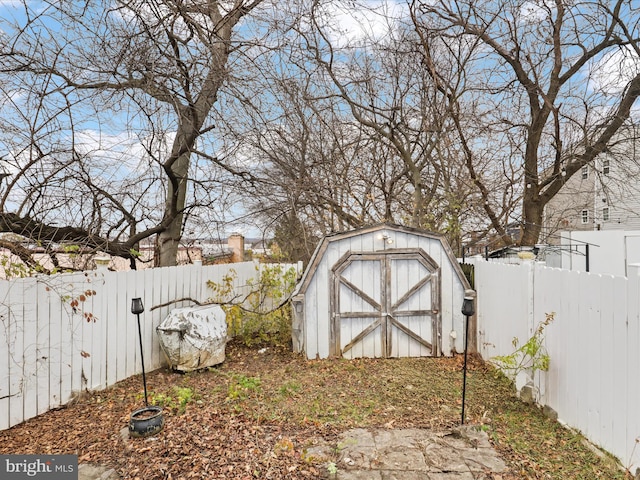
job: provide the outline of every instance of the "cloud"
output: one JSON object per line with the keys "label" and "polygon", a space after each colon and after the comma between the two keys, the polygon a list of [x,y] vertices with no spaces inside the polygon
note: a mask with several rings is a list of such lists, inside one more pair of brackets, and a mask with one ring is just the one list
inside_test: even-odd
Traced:
{"label": "cloud", "polygon": [[549,12],[555,12],[556,9],[552,2],[535,2],[529,1],[522,4],[519,11],[521,19],[529,23],[539,22],[549,18]]}
{"label": "cloud", "polygon": [[634,77],[640,73],[640,58],[636,52],[630,47],[625,47],[611,51],[592,64],[589,82],[590,89],[603,92],[610,95],[620,94]]}
{"label": "cloud", "polygon": [[150,154],[163,161],[169,153],[175,136],[175,132],[167,133],[162,139],[154,138],[141,139],[127,132],[116,134],[108,134],[93,130],[84,130],[75,134],[74,139],[74,146],[77,152],[92,159],[91,165],[99,176],[121,175],[122,171],[135,172],[144,174],[149,168],[151,161]]}
{"label": "cloud", "polygon": [[351,8],[344,4],[328,4],[323,11],[325,24],[330,25],[329,30],[330,39],[334,45],[339,47],[368,40],[380,40],[389,34],[394,28],[398,21],[408,16],[407,4],[390,0],[367,0],[359,5],[351,4]]}

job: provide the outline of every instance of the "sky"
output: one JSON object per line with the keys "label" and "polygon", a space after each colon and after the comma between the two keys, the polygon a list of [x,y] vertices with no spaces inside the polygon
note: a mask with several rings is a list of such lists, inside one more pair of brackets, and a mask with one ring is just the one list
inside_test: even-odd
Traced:
{"label": "sky", "polygon": [[[406,18],[408,11],[407,3],[402,1],[384,0],[369,0],[365,2],[367,10],[359,10],[349,6],[338,8],[336,2],[327,2],[323,7],[329,9],[326,14],[332,17],[331,39],[338,47],[367,38],[381,39],[394,24],[387,19],[387,15],[396,18]],[[635,53],[631,51],[616,51],[599,60],[592,70],[589,86],[593,89],[606,89],[612,92],[621,92],[631,76],[637,74],[640,63]],[[144,151],[138,139],[117,131],[99,133],[95,130],[85,129],[78,132],[77,138],[82,146],[87,152],[91,151],[98,156],[119,155],[130,159],[128,167],[134,170],[139,163],[134,160],[137,155],[142,155]],[[525,2],[522,9],[523,21],[535,21],[543,16],[544,11],[538,2]],[[0,0],[0,19],[20,14],[22,1],[16,0]],[[33,6],[42,2],[30,1]]]}
{"label": "sky", "polygon": [[331,18],[332,29],[330,38],[334,45],[338,47],[343,46],[347,43],[357,42],[365,38],[380,39],[387,35],[389,28],[393,28],[393,24],[397,19],[408,18],[408,8],[407,3],[389,0],[370,0],[366,2],[367,10],[359,10],[346,5],[339,7],[333,2],[327,5],[327,16]]}

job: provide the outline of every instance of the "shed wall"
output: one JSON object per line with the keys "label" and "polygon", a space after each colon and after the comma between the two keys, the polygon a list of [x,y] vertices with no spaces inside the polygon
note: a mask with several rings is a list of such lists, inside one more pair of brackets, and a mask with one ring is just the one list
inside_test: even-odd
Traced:
{"label": "shed wall", "polygon": [[[328,240],[325,252],[317,252],[321,256],[314,271],[304,294],[303,332],[304,342],[303,347],[308,358],[327,358],[330,354],[330,342],[331,320],[330,315],[331,269],[346,252],[372,252],[405,248],[421,248],[440,266],[441,284],[442,354],[451,355],[453,350],[460,352],[464,349],[464,321],[461,310],[465,287],[458,276],[451,259],[439,239],[391,229],[382,229]],[[451,339],[450,333],[453,329],[456,333],[456,340]],[[383,231],[388,240],[382,238]]]}

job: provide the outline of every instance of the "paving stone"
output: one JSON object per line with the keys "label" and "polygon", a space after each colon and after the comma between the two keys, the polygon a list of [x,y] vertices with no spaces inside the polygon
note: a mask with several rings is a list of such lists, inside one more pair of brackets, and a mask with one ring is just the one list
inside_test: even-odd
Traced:
{"label": "paving stone", "polygon": [[469,471],[467,463],[463,456],[464,448],[455,448],[448,444],[433,443],[426,446],[424,453],[426,459],[426,463],[429,467],[430,471],[438,471],[461,472]]}
{"label": "paving stone", "polygon": [[376,468],[387,470],[402,470],[427,471],[427,465],[422,451],[416,448],[407,448],[402,446],[386,445],[384,447],[378,446],[377,451],[378,451]]}
{"label": "paving stone", "polygon": [[484,472],[500,473],[506,469],[506,465],[491,447],[486,433],[472,426],[464,426],[450,432],[438,433],[421,429],[388,429],[369,431],[361,428],[342,433],[338,445],[341,455],[337,478],[344,480],[356,479],[407,480],[419,479],[430,480],[473,480],[489,478]]}
{"label": "paving stone", "polygon": [[492,477],[489,477],[484,474],[480,474],[469,472],[438,472],[434,473],[429,473],[428,479],[431,480],[488,480]]}
{"label": "paving stone", "polygon": [[336,480],[383,480],[382,476],[380,471],[364,470],[350,470],[346,471],[338,470],[336,477],[335,476]]}
{"label": "paving stone", "polygon": [[114,470],[106,467],[88,464],[80,464],[78,468],[78,480],[120,480],[120,478]]}
{"label": "paving stone", "polygon": [[431,480],[431,476],[423,471],[388,471],[382,470],[381,475],[382,480]]}
{"label": "paving stone", "polygon": [[478,448],[492,448],[487,435],[484,431],[480,430],[477,426],[471,425],[465,425],[454,428],[452,431],[452,434],[459,434],[462,438],[467,440],[469,444]]}
{"label": "paving stone", "polygon": [[[419,429],[386,429],[378,430],[356,429],[342,433],[337,443],[325,442],[319,439],[307,448],[306,455],[312,457],[329,457],[334,452],[339,452],[338,471],[332,478],[336,480],[485,480],[501,478],[499,473],[506,471],[506,465],[491,446],[486,433],[481,430],[466,426],[449,432],[440,433]],[[78,480],[120,480],[114,470],[99,466],[84,464],[79,467]]]}
{"label": "paving stone", "polygon": [[365,447],[375,447],[374,433],[366,429],[362,429],[361,428],[350,430],[340,435],[340,439],[341,439],[338,443],[338,448],[340,449],[346,447],[356,446]]}
{"label": "paving stone", "polygon": [[472,471],[479,471],[488,470],[498,473],[506,470],[506,464],[496,454],[492,449],[479,449],[475,451],[467,451],[462,453],[465,461]]}

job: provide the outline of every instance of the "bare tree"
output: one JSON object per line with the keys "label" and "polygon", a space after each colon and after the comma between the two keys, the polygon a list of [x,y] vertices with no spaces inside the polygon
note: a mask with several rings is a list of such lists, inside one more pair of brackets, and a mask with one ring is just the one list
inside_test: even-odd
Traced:
{"label": "bare tree", "polygon": [[[468,173],[484,198],[492,188],[474,170],[483,145],[489,142],[500,157],[510,156],[509,162],[495,169],[516,173],[510,179],[520,181],[522,235],[519,241],[522,245],[534,245],[540,236],[545,205],[557,194],[568,179],[606,150],[621,127],[629,120],[631,109],[640,94],[640,75],[637,68],[640,49],[637,15],[630,0],[572,2],[560,0],[533,3],[519,0],[493,2],[458,1],[412,2],[413,19],[423,38],[439,37],[469,45],[481,45],[473,57],[464,62],[468,89],[457,98],[449,88],[449,100],[474,102],[482,108],[476,122],[486,128],[486,134],[473,138],[467,136],[463,143],[468,160]],[[606,56],[625,53],[635,59],[635,71],[617,73],[624,80],[625,87],[618,91],[594,88],[594,72]],[[494,227],[504,237],[504,218],[487,211]]]}
{"label": "bare tree", "polygon": [[[237,62],[262,32],[256,30],[244,31],[238,25],[261,4],[263,0],[146,2],[139,0],[119,0],[115,2],[51,2],[42,10],[35,10],[27,0],[13,20],[5,19],[0,46],[0,78],[4,95],[2,111],[10,116],[8,121],[19,120],[22,128],[21,139],[2,140],[6,166],[12,173],[1,200],[0,227],[45,242],[73,242],[128,258],[136,256],[133,250],[141,240],[155,235],[157,265],[174,265],[185,222],[211,204],[211,197],[195,197],[189,187],[211,190],[225,176],[241,174],[218,159],[213,142],[207,140],[213,130],[212,111],[231,68],[230,58]],[[97,138],[83,142],[80,137],[90,131]],[[251,35],[251,43],[241,37],[241,33]],[[124,145],[113,145],[113,139],[119,139]],[[193,179],[194,172],[207,175]]]}
{"label": "bare tree", "polygon": [[404,174],[412,187],[413,204],[409,223],[415,226],[424,226],[429,204],[440,184],[441,168],[435,160],[434,150],[441,136],[446,133],[446,127],[442,122],[428,77],[421,71],[414,55],[409,31],[402,24],[390,25],[394,20],[389,17],[388,35],[382,38],[364,36],[352,42],[346,42],[333,38],[331,13],[327,7],[332,4],[315,2],[309,24],[312,28],[298,30],[310,54],[310,60],[321,67],[325,79],[329,81],[334,94],[346,104],[354,120],[372,138],[383,144],[403,166]]}
{"label": "bare tree", "polygon": [[328,232],[339,231],[386,220],[393,221],[399,212],[395,207],[407,184],[403,170],[394,162],[393,156],[348,116],[340,115],[341,105],[333,97],[311,100],[319,91],[315,86],[310,93],[307,85],[301,85],[290,78],[270,79],[267,93],[271,107],[264,110],[279,112],[271,120],[255,111],[246,111],[246,118],[256,125],[243,136],[242,156],[255,159],[254,174],[257,182],[247,186],[248,196],[252,211],[269,225],[279,225],[283,222],[292,225],[306,225],[307,235],[313,238]]}
{"label": "bare tree", "polygon": [[[387,23],[388,36],[359,38],[357,42],[345,45],[333,37],[326,12],[316,12],[295,24],[296,35],[290,32],[287,51],[271,57],[273,65],[252,76],[257,84],[250,91],[264,93],[241,103],[233,116],[235,131],[225,132],[225,136],[244,146],[237,151],[238,158],[251,159],[256,181],[244,186],[255,216],[276,229],[282,242],[287,228],[302,239],[312,239],[329,232],[339,231],[381,221],[409,224],[445,233],[458,249],[465,231],[483,229],[476,221],[479,197],[464,172],[465,158],[455,144],[456,128],[449,111],[450,107],[424,67],[423,56],[418,47],[420,41],[409,24],[393,24],[396,20],[380,16]],[[308,241],[306,245],[292,246],[295,251],[310,253]]]}
{"label": "bare tree", "polygon": [[[236,103],[232,121],[222,125],[226,141],[235,145],[236,163],[253,172],[253,176],[243,187],[245,203],[263,228],[275,231],[281,247],[286,243],[297,252],[295,259],[308,257],[315,246],[315,239],[326,233],[392,219],[401,212],[393,207],[407,182],[402,168],[397,168],[394,153],[373,139],[344,109],[344,102],[327,88],[317,67],[310,63],[306,52],[295,35],[290,35],[287,49],[263,53],[260,59],[260,69],[247,75],[254,83],[248,90],[256,94]],[[284,242],[284,238],[298,236],[297,242],[292,238]],[[230,97],[241,98],[239,91]]]}

